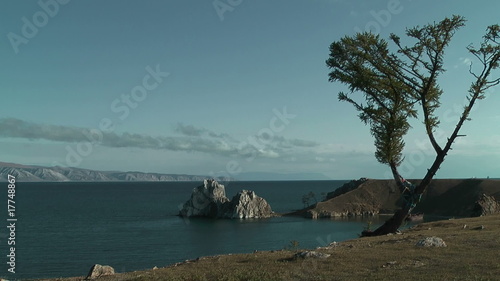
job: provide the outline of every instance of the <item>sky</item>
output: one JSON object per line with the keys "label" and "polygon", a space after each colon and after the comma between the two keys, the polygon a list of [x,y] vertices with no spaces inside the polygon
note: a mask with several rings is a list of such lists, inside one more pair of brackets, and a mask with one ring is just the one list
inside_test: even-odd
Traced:
{"label": "sky", "polygon": [[[328,82],[328,69],[325,63],[331,42],[360,31],[371,31],[386,39],[392,33],[404,36],[405,28],[439,21],[455,14],[464,16],[468,23],[457,32],[446,53],[445,64],[447,71],[438,81],[444,90],[441,109],[437,112],[442,121],[437,134],[442,145],[458,120],[472,77],[468,72],[470,63],[479,64],[465,49],[470,43],[479,43],[488,25],[499,23],[500,1],[485,1],[480,5],[472,1],[421,1],[403,0],[373,1],[321,0],[221,0],[165,1],[155,0],[133,1],[123,0],[97,1],[42,0],[38,1],[0,1],[0,35],[0,92],[2,108],[0,112],[0,161],[32,165],[77,167],[86,169],[196,174],[238,178],[246,173],[261,172],[286,174],[309,173],[334,179],[371,178],[390,178],[389,168],[375,161],[373,140],[368,127],[361,123],[354,108],[350,104],[338,102],[337,95],[346,86]],[[498,86],[487,93],[487,99],[480,101],[460,133],[467,135],[457,141],[435,177],[444,178],[500,177],[500,99]],[[422,178],[434,158],[421,121],[415,120],[406,139],[405,160],[399,171],[406,178]]]}

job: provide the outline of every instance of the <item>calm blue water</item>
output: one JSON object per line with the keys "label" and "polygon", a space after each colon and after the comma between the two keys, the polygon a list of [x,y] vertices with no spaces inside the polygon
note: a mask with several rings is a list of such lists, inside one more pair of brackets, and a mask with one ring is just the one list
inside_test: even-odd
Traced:
{"label": "calm blue water", "polygon": [[[119,272],[130,271],[165,266],[176,262],[208,255],[251,252],[255,250],[266,250],[281,249],[292,240],[298,240],[303,248],[313,248],[334,241],[340,241],[356,237],[367,223],[360,220],[312,220],[292,217],[242,221],[234,220],[184,219],[176,216],[180,204],[185,202],[198,182],[166,182],[156,183],[117,182],[113,183],[17,183],[16,205],[18,221],[16,225],[16,274],[7,273],[7,229],[3,226],[0,235],[1,266],[0,277],[10,279],[80,276],[85,275],[94,263],[111,265]],[[302,181],[274,182],[232,182],[226,185],[226,194],[230,198],[242,189],[250,189],[266,199],[276,212],[286,212],[302,208],[301,196],[313,190],[320,198],[320,193],[331,191],[342,185],[346,181]],[[2,207],[2,217],[7,218],[6,208]],[[5,203],[7,192],[2,192],[1,199]]]}

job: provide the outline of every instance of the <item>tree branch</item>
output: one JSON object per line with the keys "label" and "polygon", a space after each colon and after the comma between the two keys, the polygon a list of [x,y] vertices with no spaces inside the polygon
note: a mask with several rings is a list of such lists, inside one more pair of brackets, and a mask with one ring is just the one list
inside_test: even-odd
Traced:
{"label": "tree branch", "polygon": [[397,167],[395,163],[393,162],[392,161],[389,165],[391,169],[392,174],[397,186],[401,193],[404,191],[405,187],[402,181],[402,178],[397,169]]}

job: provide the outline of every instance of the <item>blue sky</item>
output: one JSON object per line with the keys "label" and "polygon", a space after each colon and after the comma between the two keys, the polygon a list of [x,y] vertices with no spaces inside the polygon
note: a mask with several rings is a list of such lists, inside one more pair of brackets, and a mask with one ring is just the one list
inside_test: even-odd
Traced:
{"label": "blue sky", "polygon": [[[464,15],[469,22],[455,36],[445,58],[447,72],[440,79],[445,92],[440,113],[442,142],[453,128],[472,78],[468,72],[471,57],[465,50],[466,45],[479,42],[487,26],[498,22],[499,1],[478,5],[470,1],[355,1],[331,0],[301,1],[296,0],[136,1],[95,1],[42,0],[38,1],[2,1],[0,60],[2,110],[0,114],[0,161],[49,166],[58,165],[103,170],[129,170],[149,172],[227,175],[234,177],[247,172],[298,173],[321,173],[333,179],[346,179],[362,177],[387,178],[388,167],[375,162],[372,138],[367,127],[360,122],[352,106],[337,101],[337,94],[344,86],[328,82],[326,64],[329,44],[345,35],[353,35],[356,31],[369,29],[385,38],[391,33],[403,35],[405,28],[441,20],[454,14]],[[481,101],[461,133],[468,135],[458,141],[437,176],[441,178],[500,177],[500,98],[496,87]],[[422,177],[433,158],[421,122],[415,121],[406,141],[406,163],[401,167],[404,177],[415,178]]]}

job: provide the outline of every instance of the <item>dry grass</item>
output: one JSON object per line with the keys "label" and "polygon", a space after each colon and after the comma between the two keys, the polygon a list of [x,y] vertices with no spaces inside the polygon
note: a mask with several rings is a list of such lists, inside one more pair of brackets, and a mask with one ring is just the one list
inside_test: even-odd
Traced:
{"label": "dry grass", "polygon": [[[103,281],[130,280],[248,280],[500,280],[500,215],[486,217],[449,220],[422,224],[399,235],[376,237],[370,237],[342,242],[336,247],[317,249],[332,255],[326,259],[293,260],[294,251],[261,252],[249,254],[228,255],[203,258],[174,266],[153,270],[124,273],[98,279]],[[416,242],[427,236],[439,236],[449,245],[445,248],[423,248],[415,246]],[[82,278],[53,279],[54,280],[74,281],[84,279]],[[474,230],[482,225],[484,229]]]}

